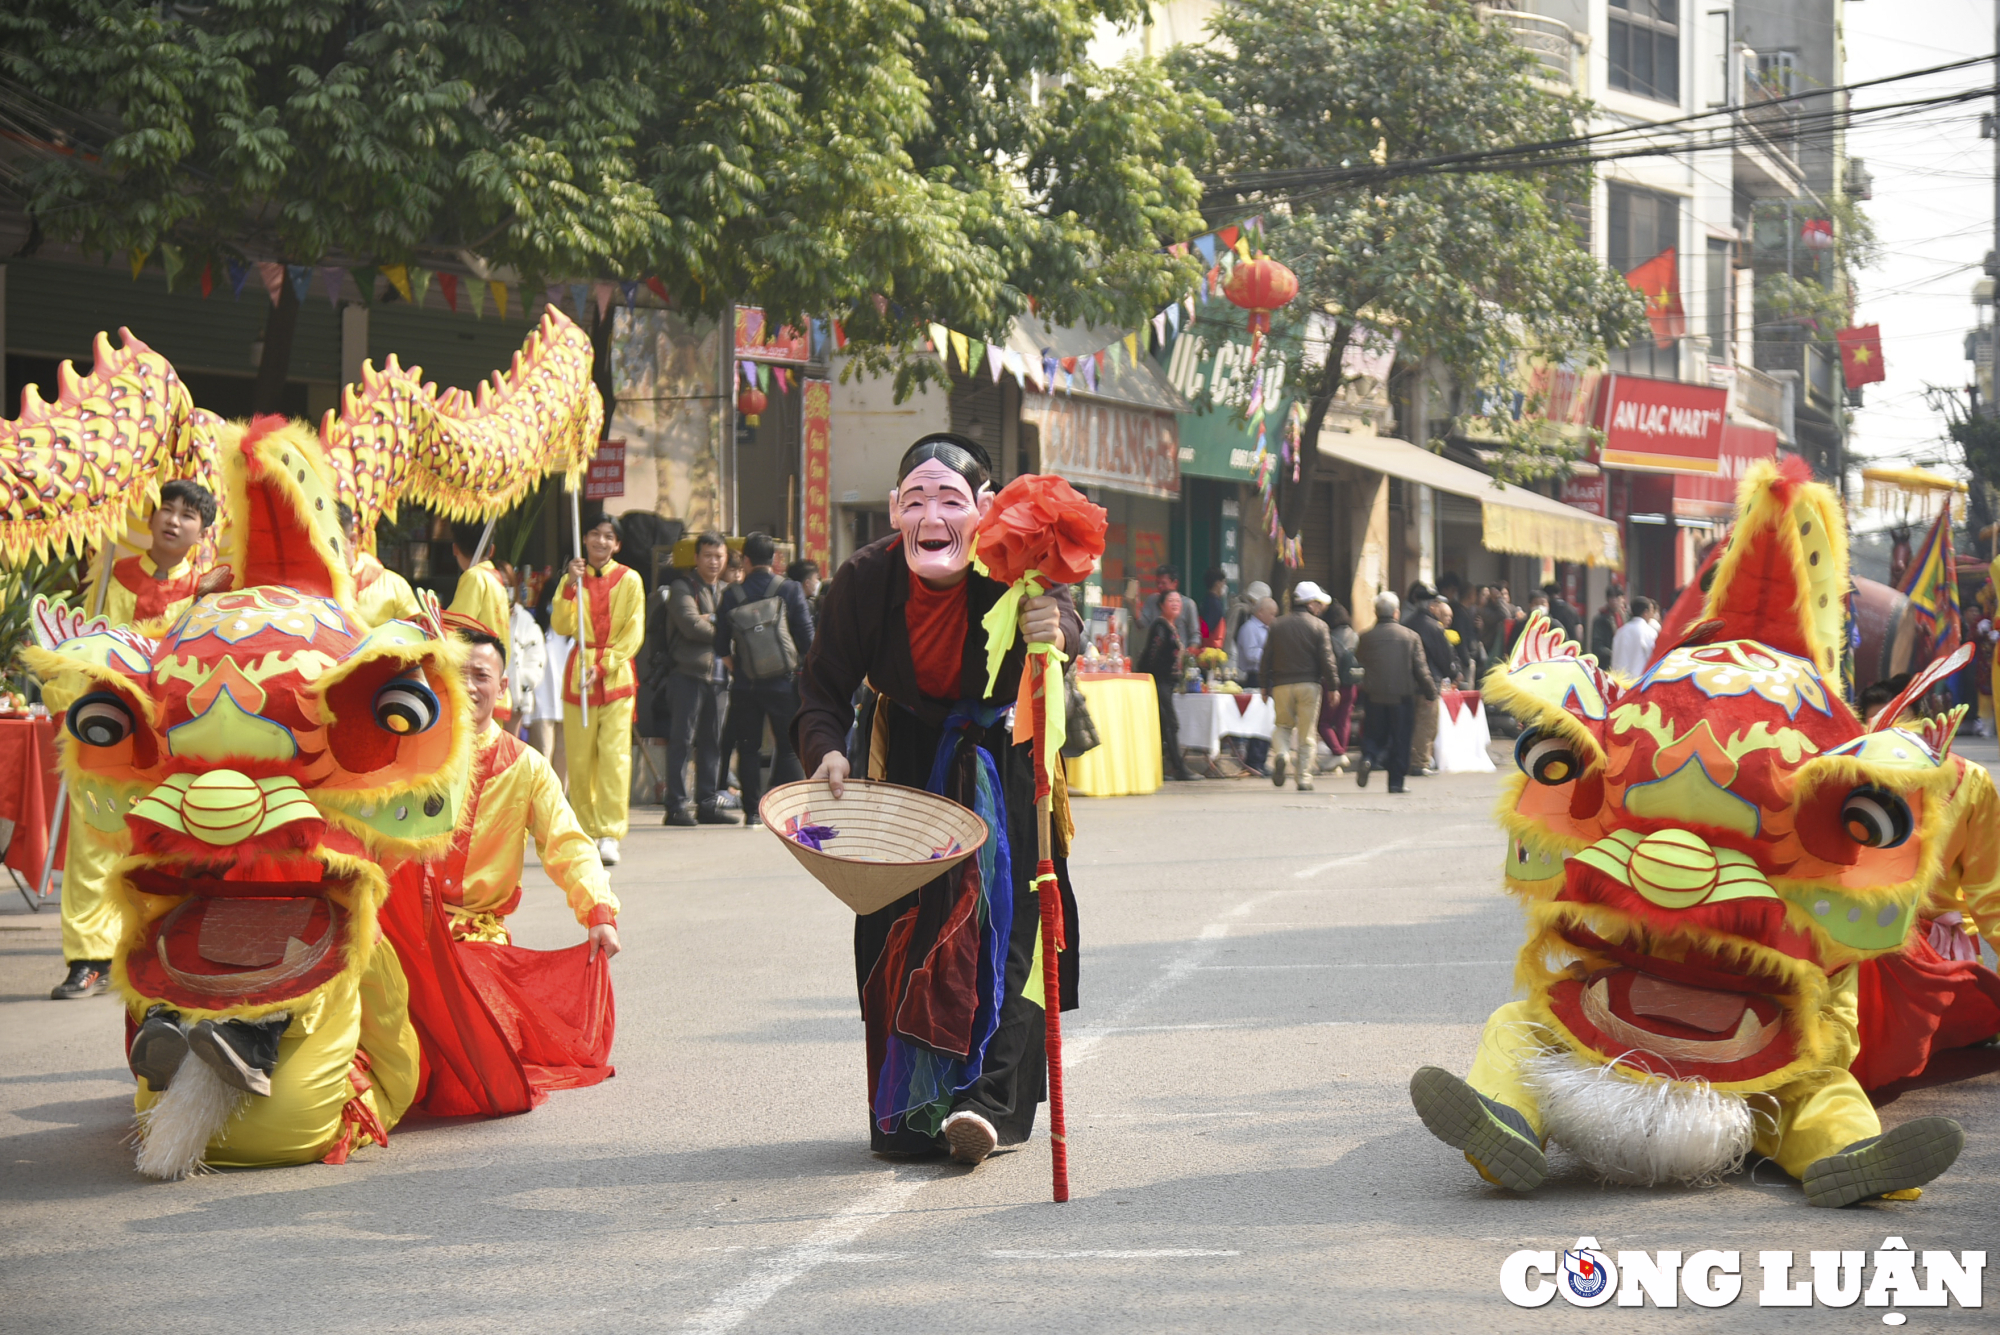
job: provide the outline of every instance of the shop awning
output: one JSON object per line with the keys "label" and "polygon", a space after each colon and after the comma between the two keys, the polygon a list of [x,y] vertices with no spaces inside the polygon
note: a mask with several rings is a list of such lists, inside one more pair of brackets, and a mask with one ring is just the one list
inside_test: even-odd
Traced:
{"label": "shop awning", "polygon": [[1518,486],[1501,483],[1483,473],[1395,438],[1323,432],[1319,438],[1319,453],[1350,464],[1480,502],[1482,513],[1482,542],[1486,549],[1622,570],[1622,549],[1616,524]]}

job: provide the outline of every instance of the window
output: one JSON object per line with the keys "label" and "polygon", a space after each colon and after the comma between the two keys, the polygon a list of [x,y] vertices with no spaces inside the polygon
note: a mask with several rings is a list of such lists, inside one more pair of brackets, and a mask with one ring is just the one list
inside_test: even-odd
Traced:
{"label": "window", "polygon": [[1608,260],[1620,273],[1627,273],[1679,242],[1680,199],[1676,196],[1613,183],[1607,186],[1608,202],[1607,236]]}
{"label": "window", "polygon": [[1798,53],[1788,50],[1757,53],[1758,79],[1771,97],[1789,96],[1801,92]]}
{"label": "window", "polygon": [[1709,341],[1708,357],[1711,362],[1725,363],[1734,361],[1732,346],[1733,323],[1732,319],[1734,271],[1731,261],[1731,243],[1725,240],[1709,238],[1707,252],[1705,307],[1706,331]]}
{"label": "window", "polygon": [[1676,104],[1680,103],[1678,25],[1678,0],[1609,0],[1609,77],[1612,88]]}

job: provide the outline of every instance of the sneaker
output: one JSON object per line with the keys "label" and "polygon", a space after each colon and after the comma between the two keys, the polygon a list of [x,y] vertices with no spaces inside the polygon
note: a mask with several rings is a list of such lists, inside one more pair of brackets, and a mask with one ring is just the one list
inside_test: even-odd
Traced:
{"label": "sneaker", "polygon": [[1297,781],[1296,788],[1297,792],[1310,792],[1314,791],[1314,783],[1310,776],[1302,774]]}
{"label": "sneaker", "polygon": [[1287,763],[1286,756],[1278,755],[1271,759],[1269,767],[1269,773],[1274,785],[1279,788],[1283,788]]}
{"label": "sneaker", "polygon": [[251,1094],[268,1097],[271,1091],[270,1077],[276,1066],[280,1041],[290,1023],[290,1014],[281,1012],[259,1020],[201,1020],[187,1034],[190,1051],[208,1064],[225,1083]]}
{"label": "sneaker", "polygon": [[1410,1086],[1411,1099],[1425,1126],[1434,1136],[1461,1152],[1486,1181],[1511,1190],[1525,1192],[1538,1187],[1547,1177],[1547,1165],[1540,1139],[1534,1135],[1521,1112],[1478,1093],[1467,1082],[1439,1068],[1426,1065],[1413,1076]]}
{"label": "sneaker", "polygon": [[1357,765],[1355,771],[1357,786],[1366,789],[1372,768],[1370,761],[1364,756]]}
{"label": "sneaker", "polygon": [[977,1112],[962,1110],[951,1114],[945,1119],[942,1129],[950,1149],[951,1158],[958,1163],[976,1166],[992,1153],[997,1144],[997,1133],[991,1123]]}
{"label": "sneaker", "polygon": [[721,809],[719,803],[717,807],[699,809],[695,818],[696,823],[706,825],[735,825],[739,823],[735,812]]}
{"label": "sneaker", "polygon": [[725,788],[722,792],[718,793],[715,804],[717,809],[728,811],[738,811],[742,809],[740,800],[736,793]]}
{"label": "sneaker", "polygon": [[761,828],[763,825],[760,815],[755,811],[751,811],[746,814],[743,824],[747,828]]}
{"label": "sneaker", "polygon": [[597,848],[601,863],[608,868],[618,864],[620,857],[620,851],[619,842],[615,839],[606,837],[597,840]]}
{"label": "sneaker", "polygon": [[1923,1186],[1949,1168],[1964,1147],[1964,1133],[1958,1122],[1942,1117],[1922,1117],[1880,1135],[1857,1142],[1840,1153],[1817,1160],[1807,1168],[1801,1180],[1810,1206],[1839,1208],[1862,1200]]}
{"label": "sneaker", "polygon": [[108,985],[109,963],[105,961],[74,960],[67,962],[67,977],[50,992],[51,1000],[78,999],[103,993]]}
{"label": "sneaker", "polygon": [[685,827],[694,827],[698,823],[693,813],[685,808],[680,808],[669,812],[664,818],[663,824],[668,826]]}
{"label": "sneaker", "polygon": [[164,1005],[156,1004],[148,1009],[134,1036],[128,1056],[128,1065],[135,1076],[144,1079],[153,1094],[165,1092],[189,1051],[188,1039],[179,1013]]}

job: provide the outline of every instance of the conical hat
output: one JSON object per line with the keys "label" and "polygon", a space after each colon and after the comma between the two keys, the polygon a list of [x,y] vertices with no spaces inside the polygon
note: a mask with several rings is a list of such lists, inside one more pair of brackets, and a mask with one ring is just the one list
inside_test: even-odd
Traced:
{"label": "conical hat", "polygon": [[[978,815],[957,803],[919,789],[879,781],[848,779],[838,800],[825,780],[809,780],[781,785],[767,793],[758,807],[761,819],[815,878],[859,915],[878,911],[957,866],[987,842],[990,828]],[[802,826],[830,829],[817,850],[793,836]]]}

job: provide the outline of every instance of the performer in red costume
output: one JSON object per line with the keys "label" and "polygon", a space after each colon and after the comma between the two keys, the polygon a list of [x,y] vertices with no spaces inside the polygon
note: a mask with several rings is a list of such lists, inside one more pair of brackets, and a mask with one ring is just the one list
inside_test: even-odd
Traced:
{"label": "performer in red costume", "polygon": [[[805,768],[838,790],[850,773],[925,788],[966,805],[985,818],[995,834],[974,858],[894,904],[856,920],[856,976],[867,1033],[872,1146],[878,1152],[918,1155],[945,1151],[966,1164],[1028,1138],[1045,1086],[1041,973],[1036,955],[1035,798],[1032,746],[1013,742],[1004,714],[1017,695],[1028,643],[1056,643],[1072,656],[1081,645],[1081,623],[1065,589],[1022,602],[1019,620],[1022,635],[1008,654],[989,695],[985,618],[1007,587],[971,569],[973,530],[990,497],[990,463],[981,447],[964,437],[938,433],[919,440],[903,457],[890,507],[897,532],[860,550],[840,568],[825,595],[821,619],[804,670],[794,737]],[[1068,945],[1061,958],[1062,1007],[1075,1008],[1078,931],[1066,864],[1067,840],[1059,836],[1056,860]],[[852,700],[865,681],[875,692],[861,710],[852,757],[844,751],[855,716]]]}

